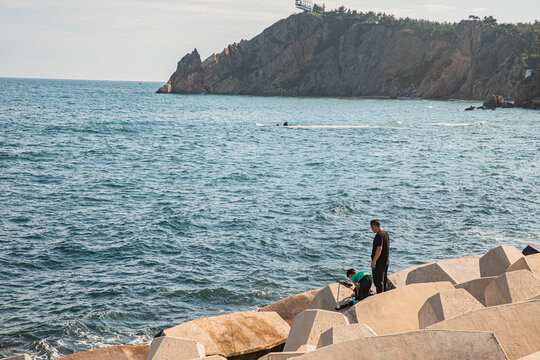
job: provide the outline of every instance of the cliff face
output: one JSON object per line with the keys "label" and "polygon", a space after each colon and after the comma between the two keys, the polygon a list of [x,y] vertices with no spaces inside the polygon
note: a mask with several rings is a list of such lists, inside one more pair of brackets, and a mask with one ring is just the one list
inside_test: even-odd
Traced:
{"label": "cliff face", "polygon": [[494,92],[509,98],[515,98],[519,83],[523,77],[524,70],[519,58],[520,48],[514,39],[478,21],[462,21],[449,36],[419,36],[390,25],[354,23],[347,25],[327,21],[311,14],[297,14],[276,23],[251,40],[231,45],[219,54],[211,56],[202,62],[197,50],[181,59],[175,72],[167,83],[158,92],[304,96],[402,96],[441,99],[457,98],[462,99],[483,99],[488,94]]}

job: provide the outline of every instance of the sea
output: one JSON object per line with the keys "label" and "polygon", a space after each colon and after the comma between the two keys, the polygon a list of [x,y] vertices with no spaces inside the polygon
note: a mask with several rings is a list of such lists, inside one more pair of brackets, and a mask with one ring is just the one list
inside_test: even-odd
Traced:
{"label": "sea", "polygon": [[522,249],[527,245],[540,242],[540,110],[510,109],[463,111],[481,102],[408,99],[274,97],[154,94],[162,83],[24,79],[0,78],[0,358],[26,352],[36,359],[55,359],[68,354],[111,345],[148,344],[160,330],[197,318],[239,311],[253,311],[287,296],[326,285],[344,277],[346,269],[369,270],[373,236],[368,223],[376,217],[390,236],[390,272],[426,262],[483,253],[503,243]]}

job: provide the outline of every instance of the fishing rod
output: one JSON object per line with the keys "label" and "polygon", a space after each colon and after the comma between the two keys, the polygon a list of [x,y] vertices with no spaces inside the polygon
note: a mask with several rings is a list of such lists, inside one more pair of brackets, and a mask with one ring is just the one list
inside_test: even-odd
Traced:
{"label": "fishing rod", "polygon": [[[323,273],[329,276],[333,279],[338,283],[338,288],[337,297],[335,298],[335,302],[337,306],[336,309],[340,308],[339,307],[340,290],[341,286],[342,285],[350,289],[354,288],[353,287],[353,284],[345,280],[340,280],[336,278],[333,274],[331,274],[317,265],[315,264],[311,264],[313,265],[317,268]],[[354,294],[350,296],[354,298]],[[344,299],[345,300],[348,298]]]}

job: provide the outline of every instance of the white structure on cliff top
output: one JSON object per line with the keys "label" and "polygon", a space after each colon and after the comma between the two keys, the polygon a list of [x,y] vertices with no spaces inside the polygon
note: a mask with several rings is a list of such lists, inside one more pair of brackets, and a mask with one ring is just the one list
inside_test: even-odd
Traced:
{"label": "white structure on cliff top", "polygon": [[313,9],[313,1],[311,0],[295,0],[295,4],[296,8],[300,9],[304,11],[311,12]]}

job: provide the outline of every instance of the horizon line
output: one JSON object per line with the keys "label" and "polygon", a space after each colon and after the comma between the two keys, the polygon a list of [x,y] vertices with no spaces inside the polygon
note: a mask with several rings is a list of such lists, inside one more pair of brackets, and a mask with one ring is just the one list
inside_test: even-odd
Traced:
{"label": "horizon line", "polygon": [[129,80],[107,79],[94,79],[72,78],[63,78],[41,77],[34,77],[12,76],[5,76],[1,75],[0,79],[8,79],[31,80],[42,80],[75,81],[90,81],[113,82],[136,82],[143,83],[141,82],[152,83],[163,83],[163,81],[149,80]]}

